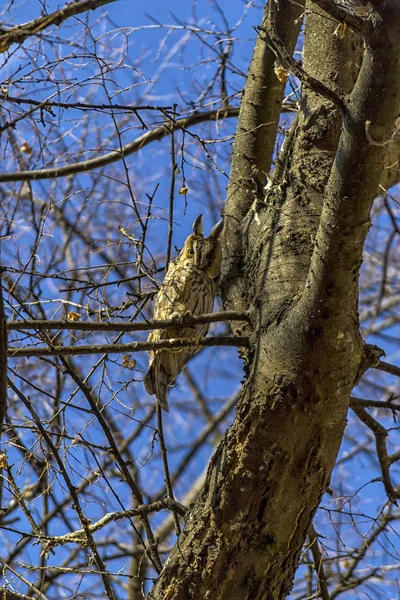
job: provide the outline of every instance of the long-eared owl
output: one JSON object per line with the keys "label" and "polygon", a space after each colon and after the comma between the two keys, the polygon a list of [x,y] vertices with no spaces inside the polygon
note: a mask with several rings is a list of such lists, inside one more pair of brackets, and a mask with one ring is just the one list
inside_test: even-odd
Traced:
{"label": "long-eared owl", "polygon": [[[219,221],[212,229],[209,236],[205,238],[203,233],[202,214],[193,222],[193,233],[187,237],[183,248],[176,259],[170,262],[162,285],[156,296],[153,316],[155,320],[177,319],[177,329],[154,330],[150,334],[147,341],[152,342],[175,338],[194,338],[206,336],[209,327],[207,323],[189,327],[179,327],[179,321],[185,316],[194,316],[212,312],[220,271],[222,252],[219,237],[223,227],[223,220]],[[167,396],[168,387],[172,385],[187,362],[200,348],[194,347],[186,347],[174,350],[150,350],[148,353],[150,357],[149,367],[144,379],[145,388],[150,395],[155,394],[158,402],[165,411],[169,411]]]}

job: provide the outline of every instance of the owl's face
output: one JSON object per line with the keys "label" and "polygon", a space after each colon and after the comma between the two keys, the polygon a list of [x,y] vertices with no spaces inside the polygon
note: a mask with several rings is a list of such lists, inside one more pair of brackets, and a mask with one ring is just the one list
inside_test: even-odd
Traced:
{"label": "owl's face", "polygon": [[218,238],[223,228],[223,220],[219,221],[213,228],[209,235],[206,239],[203,233],[202,218],[202,214],[193,222],[193,233],[187,238],[184,246],[180,254],[180,259],[184,264],[192,266],[206,273],[210,278],[214,279],[219,276],[222,254],[221,243]]}

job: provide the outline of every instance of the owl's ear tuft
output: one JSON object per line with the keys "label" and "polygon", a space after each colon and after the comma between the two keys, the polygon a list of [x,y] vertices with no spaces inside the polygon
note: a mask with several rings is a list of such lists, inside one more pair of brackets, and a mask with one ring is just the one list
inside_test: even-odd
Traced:
{"label": "owl's ear tuft", "polygon": [[192,227],[194,235],[203,235],[203,214],[200,214],[195,220]]}
{"label": "owl's ear tuft", "polygon": [[213,240],[217,240],[219,237],[223,229],[224,223],[223,217],[222,219],[215,224],[212,229],[208,238],[209,239]]}

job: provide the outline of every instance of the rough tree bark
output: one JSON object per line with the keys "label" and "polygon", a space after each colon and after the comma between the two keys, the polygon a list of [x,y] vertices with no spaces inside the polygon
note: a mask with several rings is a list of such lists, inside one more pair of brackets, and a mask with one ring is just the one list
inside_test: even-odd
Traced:
{"label": "rough tree bark", "polygon": [[[400,108],[400,6],[397,0],[371,1],[374,10],[367,19],[353,19],[354,31],[347,30],[343,38],[334,34],[338,24],[311,1],[307,6],[303,67],[337,94],[342,111],[310,90],[303,92],[300,112],[281,153],[272,182],[264,197],[263,186],[271,159],[283,90],[273,73],[275,59],[264,33],[275,23],[279,35],[291,54],[298,34],[295,11],[302,11],[286,1],[279,2],[276,16],[267,10],[257,42],[242,102],[226,206],[225,263],[222,293],[226,309],[236,310],[253,305],[253,325],[250,332],[241,323],[234,326],[235,333],[251,333],[251,350],[246,355],[246,378],[234,421],[211,461],[203,491],[189,515],[184,530],[149,597],[162,600],[217,599],[281,600],[290,592],[300,553],[315,511],[329,483],[345,427],[350,394],[358,379],[377,357],[361,340],[358,321],[358,276],[365,238],[370,226],[370,210],[377,193],[385,156],[385,145],[393,133]],[[330,8],[328,2],[318,1],[318,5]],[[334,7],[331,18],[342,10]]]}

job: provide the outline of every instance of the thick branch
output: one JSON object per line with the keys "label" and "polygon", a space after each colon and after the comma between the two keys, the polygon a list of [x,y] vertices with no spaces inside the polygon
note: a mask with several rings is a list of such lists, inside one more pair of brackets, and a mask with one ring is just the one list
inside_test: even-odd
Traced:
{"label": "thick branch", "polygon": [[68,3],[61,9],[50,14],[37,18],[22,25],[16,26],[9,30],[0,29],[0,51],[3,52],[9,48],[12,43],[21,43],[27,38],[37,34],[47,28],[53,25],[60,26],[66,20],[71,17],[81,14],[90,10],[95,10],[100,7],[116,0],[82,0],[79,2],[74,2]]}
{"label": "thick branch", "polygon": [[[257,39],[241,103],[225,209],[224,246],[224,257],[222,285],[224,304],[226,308],[243,309],[247,307],[247,295],[246,282],[241,276],[244,244],[242,239],[243,220],[253,203],[264,198],[264,189],[267,175],[270,170],[285,87],[285,82],[279,80],[274,71],[275,55],[268,45],[268,41],[264,33],[260,32]],[[289,53],[293,52],[300,29],[304,1],[292,2],[288,0],[281,0],[276,18],[276,28]],[[268,2],[260,28],[267,28],[270,18],[270,4]]]}
{"label": "thick branch", "polygon": [[0,587],[0,596],[1,600],[32,600],[31,596],[29,596],[15,592],[9,590],[4,587]]}
{"label": "thick branch", "polygon": [[363,61],[355,87],[346,102],[348,119],[342,132],[335,160],[327,186],[322,213],[302,302],[307,311],[314,311],[317,304],[321,312],[328,310],[332,316],[342,309],[343,303],[354,304],[359,269],[364,241],[370,225],[370,214],[372,203],[376,196],[386,153],[381,141],[389,140],[395,128],[395,123],[400,111],[400,38],[398,34],[400,27],[400,5],[393,0],[385,4],[385,11],[376,18],[374,26],[370,25],[365,37],[366,47]]}

